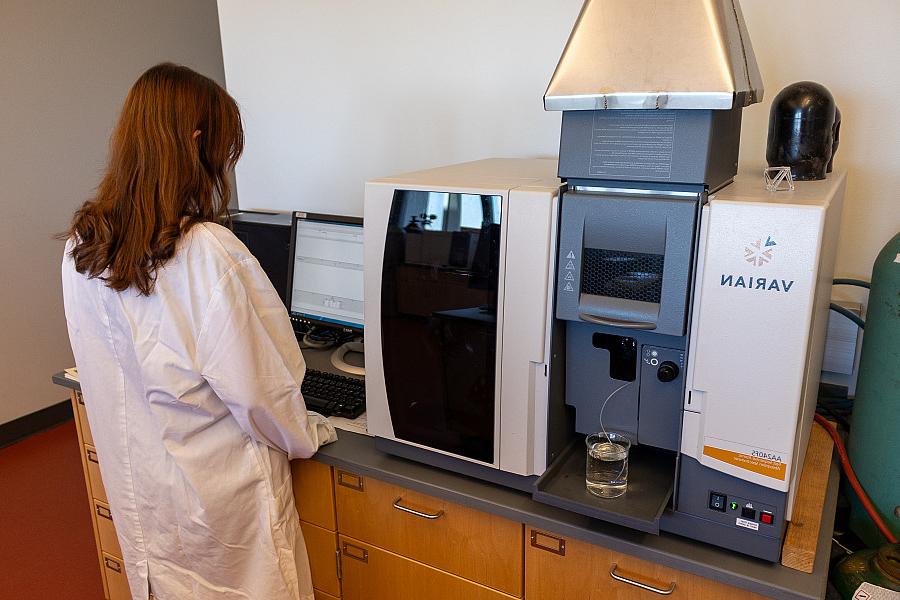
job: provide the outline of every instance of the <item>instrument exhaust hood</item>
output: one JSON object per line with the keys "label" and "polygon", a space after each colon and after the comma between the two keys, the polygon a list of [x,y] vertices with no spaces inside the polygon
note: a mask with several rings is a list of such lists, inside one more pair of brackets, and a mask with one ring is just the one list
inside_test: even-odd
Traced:
{"label": "instrument exhaust hood", "polygon": [[544,96],[545,110],[566,111],[609,109],[700,109],[727,110],[746,106],[761,101],[763,94],[762,82],[738,0],[586,0]]}

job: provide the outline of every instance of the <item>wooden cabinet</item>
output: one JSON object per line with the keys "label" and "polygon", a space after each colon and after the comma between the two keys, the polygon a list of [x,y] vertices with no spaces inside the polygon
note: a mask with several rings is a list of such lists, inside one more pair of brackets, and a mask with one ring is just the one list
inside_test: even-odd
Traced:
{"label": "wooden cabinet", "polygon": [[334,496],[334,490],[332,482],[332,468],[328,465],[312,460],[295,460],[291,462],[292,482],[296,507],[301,520],[335,532],[337,528],[335,515]]}
{"label": "wooden cabinet", "polygon": [[314,589],[336,597],[341,596],[341,586],[338,574],[337,535],[335,531],[330,531],[301,520],[301,527],[307,550]]}
{"label": "wooden cabinet", "polygon": [[427,565],[342,535],[340,539],[344,600],[511,600],[510,596]]}
{"label": "wooden cabinet", "polygon": [[124,561],[121,558],[104,553],[103,556],[103,566],[104,578],[107,583],[108,592],[107,596],[108,600],[131,600],[132,598],[125,571]]}
{"label": "wooden cabinet", "polygon": [[522,524],[376,480],[337,469],[335,491],[339,532],[387,551],[425,564],[516,597],[522,597],[522,569],[523,528]]}
{"label": "wooden cabinet", "polygon": [[86,400],[79,391],[72,391],[71,398],[86,488],[90,506],[90,511],[97,555],[104,591],[104,597],[109,600],[130,599],[124,568],[124,564],[107,502],[106,492],[99,472],[99,458],[93,446],[93,440],[85,409]]}
{"label": "wooden cabinet", "polygon": [[326,464],[311,460],[296,460],[291,462],[292,480],[295,501],[309,561],[311,574],[316,600],[332,600],[341,598],[340,564],[337,552],[337,523],[335,510],[332,468]]}
{"label": "wooden cabinet", "polygon": [[[293,487],[300,525],[305,540],[316,600],[509,600],[516,597],[528,600],[649,600],[663,594],[676,599],[707,600],[718,598],[753,600],[763,598],[743,590],[532,527],[312,460],[292,461]],[[131,598],[112,516],[99,470],[101,458],[97,455],[84,409],[85,399],[76,391],[72,397],[101,573],[107,600],[126,600]]]}
{"label": "wooden cabinet", "polygon": [[96,450],[92,445],[83,445],[87,467],[87,471],[90,487],[91,497],[108,504],[107,496],[100,473],[99,460]]}
{"label": "wooden cabinet", "polygon": [[581,600],[646,600],[665,594],[674,599],[695,600],[710,600],[724,598],[732,600],[763,600],[761,596],[704,578],[686,573],[532,527],[526,527],[527,542],[525,553],[525,592],[527,600],[567,600],[573,598]]}
{"label": "wooden cabinet", "polygon": [[116,557],[121,557],[122,553],[115,529],[111,511],[108,504],[96,499],[94,501],[94,514],[93,516],[96,521],[99,535],[101,549],[103,552]]}
{"label": "wooden cabinet", "polygon": [[[337,546],[337,530],[331,467],[316,461],[292,461],[293,487],[302,529],[306,542],[314,588],[317,600],[341,600]],[[72,401],[81,452],[86,487],[91,505],[92,522],[104,588],[104,596],[109,600],[127,600],[131,598],[113,517],[100,473],[100,459],[94,446],[85,410],[85,399],[80,392],[72,392]]]}
{"label": "wooden cabinet", "polygon": [[73,393],[73,399],[74,413],[83,436],[83,444],[93,445],[94,443],[91,431],[88,423],[85,404],[81,392],[77,391]]}

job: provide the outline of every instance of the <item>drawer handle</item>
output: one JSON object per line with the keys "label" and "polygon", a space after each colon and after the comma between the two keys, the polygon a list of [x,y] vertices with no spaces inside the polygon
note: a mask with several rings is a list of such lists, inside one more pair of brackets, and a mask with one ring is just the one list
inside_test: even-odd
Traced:
{"label": "drawer handle", "polygon": [[118,573],[122,573],[122,568],[121,563],[110,558],[104,557],[104,563],[106,567]]}
{"label": "drawer handle", "polygon": [[423,518],[430,520],[435,520],[444,515],[444,510],[440,510],[436,513],[424,513],[401,505],[402,497],[398,497],[393,503],[393,507],[398,510]]}
{"label": "drawer handle", "polygon": [[368,551],[365,549],[346,542],[342,542],[342,553],[346,556],[364,563],[368,563]]}
{"label": "drawer handle", "polygon": [[359,491],[364,491],[364,478],[356,474],[338,470],[338,484],[344,487]]}
{"label": "drawer handle", "polygon": [[[533,547],[557,554],[565,557],[566,543],[565,539],[532,529],[530,538],[530,542]],[[539,538],[546,538],[555,542],[555,545],[547,545],[541,542]]]}
{"label": "drawer handle", "polygon": [[111,521],[113,520],[112,517],[111,510],[101,505],[97,504],[95,507],[96,514],[101,517],[108,519]]}
{"label": "drawer handle", "polygon": [[622,576],[616,573],[617,565],[613,564],[609,573],[613,579],[660,595],[670,595],[676,590],[676,583],[672,582],[668,589],[659,589]]}
{"label": "drawer handle", "polygon": [[96,451],[91,449],[87,449],[86,452],[87,460],[91,462],[99,464],[99,460]]}
{"label": "drawer handle", "polygon": [[77,403],[83,406],[85,405],[84,399],[83,398],[83,394],[80,392],[75,392],[76,394]]}

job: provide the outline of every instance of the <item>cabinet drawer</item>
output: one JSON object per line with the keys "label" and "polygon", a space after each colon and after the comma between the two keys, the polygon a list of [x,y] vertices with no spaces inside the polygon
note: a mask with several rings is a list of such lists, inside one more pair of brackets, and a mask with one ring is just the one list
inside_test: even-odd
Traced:
{"label": "cabinet drawer", "polygon": [[340,539],[343,599],[349,600],[510,600],[512,597],[492,589],[373,546],[341,535]]}
{"label": "cabinet drawer", "polygon": [[340,584],[337,574],[337,537],[336,533],[306,522],[301,521],[301,528],[307,549],[313,585],[314,588],[334,596],[340,596]]}
{"label": "cabinet drawer", "polygon": [[99,464],[99,459],[95,447],[86,445],[84,448],[86,455],[91,492],[94,499],[104,502],[108,502],[107,496],[100,473]]}
{"label": "cabinet drawer", "polygon": [[109,594],[108,600],[131,600],[132,598],[125,571],[125,566],[122,559],[103,553],[103,569],[108,588]]}
{"label": "cabinet drawer", "polygon": [[665,595],[672,599],[695,600],[709,600],[723,598],[734,600],[763,600],[761,596],[704,578],[618,553],[590,544],[541,530],[528,527],[526,531],[527,542],[525,551],[526,597],[530,600],[557,600],[563,598],[577,598],[585,600],[647,600]]}
{"label": "cabinet drawer", "polygon": [[522,597],[522,570],[523,526],[515,522],[405,489],[370,478],[358,476],[335,468],[335,495],[340,533],[517,597]]}
{"label": "cabinet drawer", "polygon": [[333,531],[337,530],[335,517],[334,498],[334,489],[332,483],[332,470],[330,466],[313,460],[293,460],[291,464],[293,490],[297,509],[301,520]]}
{"label": "cabinet drawer", "polygon": [[74,392],[75,397],[76,417],[78,419],[81,430],[84,443],[93,445],[93,440],[87,417],[84,398],[82,393],[79,390]]}
{"label": "cabinet drawer", "polygon": [[323,592],[319,590],[314,589],[314,596],[315,600],[340,600],[339,597],[332,596]]}
{"label": "cabinet drawer", "polygon": [[115,557],[122,557],[122,552],[117,537],[111,512],[108,504],[102,502],[98,500],[93,501],[94,514],[97,524],[98,532],[102,551]]}

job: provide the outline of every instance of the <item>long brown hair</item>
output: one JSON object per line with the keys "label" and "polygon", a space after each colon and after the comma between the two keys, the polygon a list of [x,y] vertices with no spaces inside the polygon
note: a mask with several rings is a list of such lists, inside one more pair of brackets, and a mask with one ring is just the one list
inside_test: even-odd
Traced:
{"label": "long brown hair", "polygon": [[117,125],[111,137],[108,167],[94,197],[77,210],[67,236],[75,240],[71,255],[79,273],[103,279],[110,288],[121,292],[134,286],[144,296],[152,293],[158,269],[173,256],[178,240],[195,224],[206,221],[221,222],[226,219],[231,190],[227,174],[234,166],[243,151],[243,133],[238,105],[217,83],[184,66],[164,62],[151,68],[141,75],[128,93]]}

